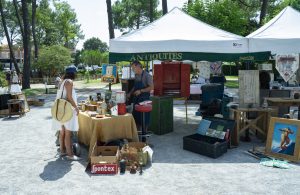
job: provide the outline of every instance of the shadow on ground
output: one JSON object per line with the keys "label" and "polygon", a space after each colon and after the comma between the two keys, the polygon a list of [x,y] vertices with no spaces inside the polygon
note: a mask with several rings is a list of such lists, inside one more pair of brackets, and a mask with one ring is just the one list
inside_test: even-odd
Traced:
{"label": "shadow on ground", "polygon": [[39,175],[42,180],[47,181],[55,181],[60,179],[64,177],[67,173],[71,171],[71,165],[72,167],[71,161],[66,160],[62,158],[59,158],[54,161],[50,161],[44,168],[43,172]]}

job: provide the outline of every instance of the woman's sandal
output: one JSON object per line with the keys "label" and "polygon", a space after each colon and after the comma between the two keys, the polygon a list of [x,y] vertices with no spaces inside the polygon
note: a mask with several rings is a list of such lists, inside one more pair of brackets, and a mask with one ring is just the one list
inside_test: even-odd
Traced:
{"label": "woman's sandal", "polygon": [[67,155],[67,153],[63,152],[59,152],[59,157],[62,157]]}
{"label": "woman's sandal", "polygon": [[81,160],[81,158],[75,155],[71,156],[66,156],[67,159],[71,161],[77,161]]}

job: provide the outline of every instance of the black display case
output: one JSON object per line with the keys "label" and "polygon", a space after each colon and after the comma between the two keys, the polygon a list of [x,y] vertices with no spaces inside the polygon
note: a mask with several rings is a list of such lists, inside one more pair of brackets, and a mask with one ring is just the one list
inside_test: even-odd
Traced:
{"label": "black display case", "polygon": [[212,129],[216,129],[218,125],[224,126],[223,130],[226,131],[229,129],[229,138],[228,140],[224,139],[220,139],[199,134],[198,133],[190,135],[183,137],[183,149],[213,158],[217,158],[226,153],[230,142],[230,135],[233,130],[234,130],[235,122],[234,120],[225,119],[221,118],[213,117],[205,117],[204,119],[211,121],[210,128]]}

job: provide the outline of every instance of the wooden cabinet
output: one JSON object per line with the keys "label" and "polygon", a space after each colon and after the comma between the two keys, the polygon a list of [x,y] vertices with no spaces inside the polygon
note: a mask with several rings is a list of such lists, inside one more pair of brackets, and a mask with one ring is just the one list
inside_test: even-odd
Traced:
{"label": "wooden cabinet", "polygon": [[150,120],[150,125],[149,130],[150,130],[155,134],[160,135],[168,133],[173,131],[173,98],[169,97],[162,97],[154,96],[150,98],[152,101],[152,108]]}
{"label": "wooden cabinet", "polygon": [[168,95],[178,97],[189,97],[190,93],[190,65],[188,64],[184,64],[180,62],[162,62],[162,64],[155,64],[154,67],[154,95],[159,96]]}

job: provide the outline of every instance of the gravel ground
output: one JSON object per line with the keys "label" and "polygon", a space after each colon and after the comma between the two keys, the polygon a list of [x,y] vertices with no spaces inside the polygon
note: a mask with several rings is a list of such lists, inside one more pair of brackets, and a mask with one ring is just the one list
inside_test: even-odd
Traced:
{"label": "gravel ground", "polygon": [[[0,118],[0,157],[0,194],[173,194],[300,194],[300,164],[291,164],[289,169],[283,169],[271,168],[260,165],[258,160],[245,154],[244,151],[255,145],[262,145],[261,141],[255,140],[249,143],[241,143],[238,148],[232,149],[218,159],[213,159],[183,150],[182,145],[182,137],[194,133],[201,118],[194,116],[198,105],[189,105],[188,110],[189,122],[185,125],[185,109],[183,105],[174,105],[174,132],[160,136],[155,135],[150,138],[150,143],[154,145],[153,164],[145,170],[143,175],[126,173],[125,175],[104,176],[100,175],[92,175],[85,171],[87,163],[87,148],[82,147],[82,160],[78,162],[72,162],[57,156],[56,138],[51,130],[50,108],[55,95],[45,95],[46,103],[43,107],[32,107],[25,117]],[[79,99],[83,99],[98,90],[89,89],[85,90],[78,90]]]}

